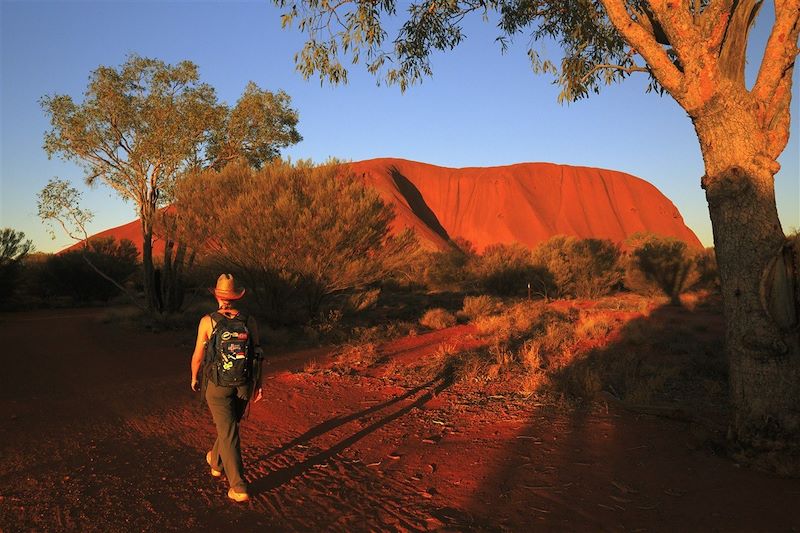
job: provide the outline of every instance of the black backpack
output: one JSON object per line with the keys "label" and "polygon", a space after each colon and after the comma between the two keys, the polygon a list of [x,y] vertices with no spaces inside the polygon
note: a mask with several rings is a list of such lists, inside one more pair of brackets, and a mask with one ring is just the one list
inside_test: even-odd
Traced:
{"label": "black backpack", "polygon": [[247,317],[241,314],[230,318],[218,312],[214,312],[210,315],[212,322],[212,332],[206,345],[206,350],[204,360],[204,370],[206,377],[212,381],[218,386],[235,386],[246,385],[252,382],[254,353],[253,340],[247,327]]}

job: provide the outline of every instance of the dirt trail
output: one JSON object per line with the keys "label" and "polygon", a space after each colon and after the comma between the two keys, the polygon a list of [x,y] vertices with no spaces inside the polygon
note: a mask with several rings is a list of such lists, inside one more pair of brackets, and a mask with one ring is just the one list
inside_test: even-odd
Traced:
{"label": "dirt trail", "polygon": [[401,340],[379,347],[379,364],[365,373],[342,376],[299,372],[309,360],[325,361],[324,349],[275,356],[268,370],[267,400],[254,405],[243,427],[244,459],[255,496],[250,504],[236,505],[225,499],[226,483],[209,476],[203,457],[214,437],[209,415],[189,388],[188,361],[193,341],[191,333],[142,333],[102,323],[103,311],[71,310],[0,315],[0,341],[4,347],[0,381],[0,531],[141,531],[238,529],[244,531],[285,530],[487,530],[800,531],[800,483],[737,467],[731,460],[716,458],[687,424],[609,410],[571,411],[495,396],[480,396],[443,380],[405,383],[388,371],[391,365],[429,356],[442,344],[469,343],[469,330],[462,327]]}

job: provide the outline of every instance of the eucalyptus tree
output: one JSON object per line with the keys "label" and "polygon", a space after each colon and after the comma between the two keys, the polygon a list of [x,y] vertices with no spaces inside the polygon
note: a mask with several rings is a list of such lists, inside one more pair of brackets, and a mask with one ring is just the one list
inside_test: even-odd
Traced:
{"label": "eucalyptus tree", "polygon": [[154,226],[159,209],[169,202],[176,182],[186,171],[200,167],[221,167],[231,161],[242,159],[255,166],[277,157],[281,149],[302,139],[296,129],[298,115],[290,106],[290,97],[282,92],[276,94],[260,89],[252,81],[234,107],[219,103],[214,89],[200,80],[197,66],[187,60],[172,66],[160,60],[131,55],[119,68],[101,66],[92,72],[82,102],[76,102],[71,95],[47,95],[40,100],[53,128],[45,134],[44,147],[49,156],[57,155],[80,164],[84,170],[87,183],[103,182],[121,197],[134,203],[142,225],[142,258],[144,278],[143,283],[148,309],[162,311],[158,296],[152,249]]}
{"label": "eucalyptus tree", "polygon": [[[400,16],[396,0],[274,0],[284,10],[283,25],[297,24],[309,39],[296,57],[297,67],[306,78],[315,74],[334,83],[348,80],[344,57],[366,63],[366,69],[403,90],[431,73],[431,52],[455,48],[464,38],[463,19],[472,14],[497,18],[500,45],[519,35],[530,39],[529,55],[535,71],[553,72],[562,89],[560,100],[577,100],[639,72],[649,77],[649,89],[670,95],[686,112],[696,129],[706,172],[700,181],[709,205],[724,303],[732,399],[735,412],[730,434],[740,442],[759,449],[770,450],[800,443],[800,348],[798,338],[798,262],[780,225],[775,201],[774,176],[781,166],[776,160],[788,144],[792,80],[800,30],[800,0],[774,0],[775,17],[754,84],[745,85],[747,38],[763,4],[762,0],[414,0]],[[562,58],[554,63],[539,54],[545,38],[559,42]],[[396,35],[389,41],[386,28],[402,15]]]}

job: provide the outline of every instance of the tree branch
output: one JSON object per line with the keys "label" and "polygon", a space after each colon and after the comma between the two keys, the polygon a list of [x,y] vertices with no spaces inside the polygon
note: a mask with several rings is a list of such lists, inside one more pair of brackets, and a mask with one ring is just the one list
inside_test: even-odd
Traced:
{"label": "tree branch", "polygon": [[698,26],[702,34],[707,36],[708,50],[711,54],[718,55],[728,27],[733,7],[733,0],[718,0],[709,4],[706,9],[700,16],[695,19]]}
{"label": "tree branch", "polygon": [[766,103],[771,100],[783,78],[787,76],[791,76],[798,50],[797,44],[800,33],[800,0],[775,1],[775,22],[768,40],[762,60],[758,76],[751,93],[757,101]]}
{"label": "tree branch", "polygon": [[733,6],[734,0],[714,0],[709,2],[705,9],[700,16],[700,20],[701,26],[712,27],[718,24],[722,18],[723,19],[729,18]]}
{"label": "tree branch", "polygon": [[721,49],[719,57],[719,67],[721,73],[740,87],[744,88],[744,70],[746,58],[746,51],[749,32],[764,0],[739,0],[729,18],[721,45]]}
{"label": "tree branch", "polygon": [[92,263],[88,256],[87,244],[85,244],[83,249],[82,256],[87,265],[95,272],[103,278],[111,283],[126,295],[136,307],[143,311],[147,309],[137,301],[133,294],[115,280],[106,274]]}
{"label": "tree branch", "polygon": [[623,0],[600,0],[605,8],[611,22],[623,38],[636,52],[642,56],[650,67],[654,77],[680,104],[684,78],[678,68],[674,65],[664,49],[656,40],[652,34],[632,19],[628,13]]}
{"label": "tree branch", "polygon": [[677,56],[681,65],[690,65],[695,63],[695,58],[703,53],[705,38],[700,34],[700,29],[696,26],[688,8],[683,9],[672,0],[650,0],[648,3],[650,7],[650,12],[663,30],[671,47]]}
{"label": "tree branch", "polygon": [[791,90],[792,84],[792,69],[789,69],[785,74],[765,110],[764,115],[761,119],[767,134],[769,157],[776,159],[784,150],[789,140],[790,124],[790,107],[792,96]]}
{"label": "tree branch", "polygon": [[636,72],[649,72],[648,68],[637,65],[634,65],[627,67],[621,65],[609,64],[597,64],[581,78],[581,84],[585,83],[590,78],[598,71],[603,70],[619,70],[629,74]]}

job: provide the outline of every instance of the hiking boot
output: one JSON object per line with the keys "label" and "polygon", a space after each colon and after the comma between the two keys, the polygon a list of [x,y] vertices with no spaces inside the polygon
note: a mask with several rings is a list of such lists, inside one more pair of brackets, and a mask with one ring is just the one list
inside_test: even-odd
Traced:
{"label": "hiking boot", "polygon": [[228,497],[233,500],[237,502],[246,502],[251,498],[247,492],[240,492],[242,493],[236,491],[231,487],[228,492]]}
{"label": "hiking boot", "polygon": [[210,472],[213,477],[221,477],[222,475],[222,471],[217,470],[212,466],[211,459],[211,451],[209,451],[206,456],[206,460],[209,465],[211,468]]}

